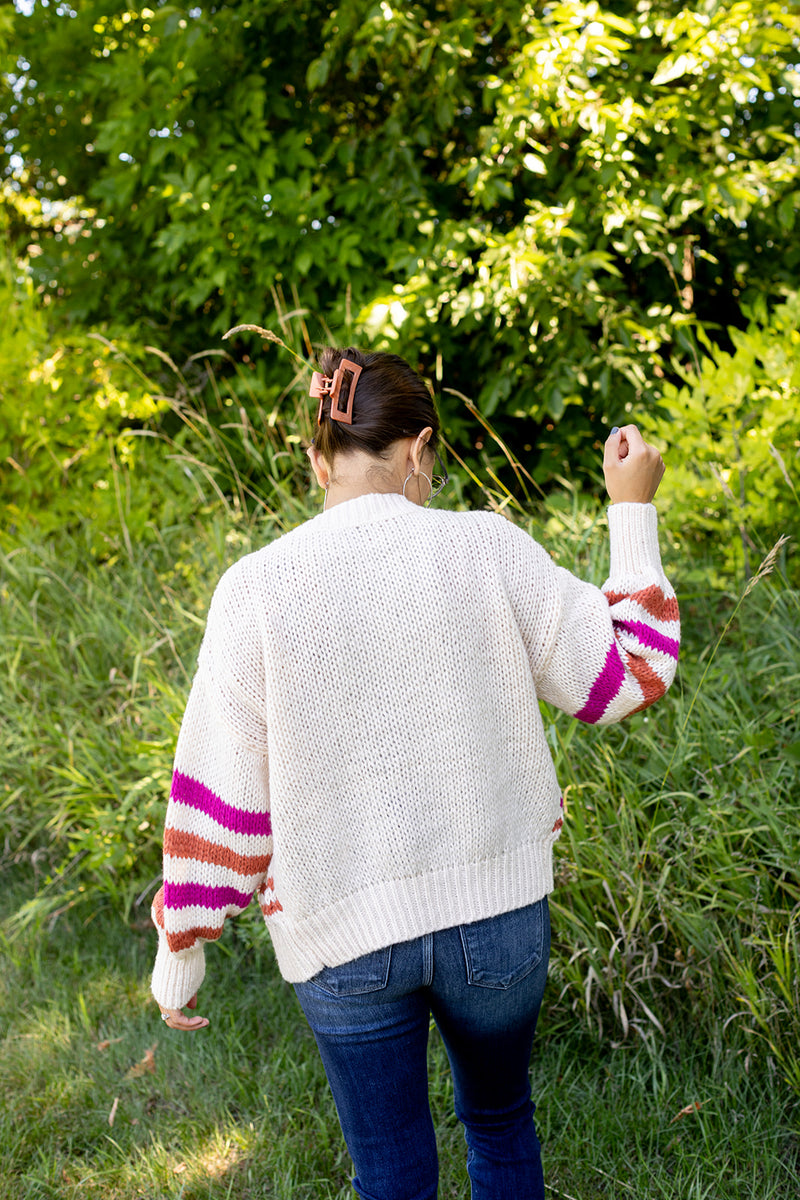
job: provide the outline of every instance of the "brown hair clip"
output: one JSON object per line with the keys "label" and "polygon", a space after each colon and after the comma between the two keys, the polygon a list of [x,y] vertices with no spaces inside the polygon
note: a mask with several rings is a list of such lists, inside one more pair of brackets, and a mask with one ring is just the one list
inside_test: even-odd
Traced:
{"label": "brown hair clip", "polygon": [[[309,395],[320,400],[316,424],[321,425],[323,414],[323,405],[326,397],[330,397],[331,404],[329,416],[333,420],[352,425],[353,401],[357,383],[363,368],[351,360],[343,358],[331,377],[324,376],[319,372],[313,372]],[[344,409],[339,403],[344,382],[348,385],[344,398]]]}

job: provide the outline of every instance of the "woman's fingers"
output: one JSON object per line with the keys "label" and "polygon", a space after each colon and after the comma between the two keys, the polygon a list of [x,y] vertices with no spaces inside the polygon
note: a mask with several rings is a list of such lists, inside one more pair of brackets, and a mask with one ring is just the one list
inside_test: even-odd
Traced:
{"label": "woman's fingers", "polygon": [[604,446],[603,466],[609,497],[612,503],[628,502],[647,503],[652,501],[665,470],[664,464],[658,451],[647,443],[635,425],[628,425],[622,428],[614,427]]}
{"label": "woman's fingers", "polygon": [[[178,1030],[192,1032],[207,1027],[210,1023],[208,1019],[199,1015],[187,1016],[179,1009],[160,1008],[161,1016],[167,1027]],[[196,1008],[197,1000],[195,995],[186,1005],[190,1008]]]}

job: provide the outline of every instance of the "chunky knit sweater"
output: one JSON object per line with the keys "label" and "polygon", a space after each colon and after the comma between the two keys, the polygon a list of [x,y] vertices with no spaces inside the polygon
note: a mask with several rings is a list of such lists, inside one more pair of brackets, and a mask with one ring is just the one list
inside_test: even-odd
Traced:
{"label": "chunky knit sweater", "polygon": [[588,723],[614,723],[654,702],[671,683],[679,649],[677,602],[660,566],[656,510],[650,505],[620,504],[610,507],[611,573],[602,590],[558,567],[536,541],[498,514],[426,510],[397,495],[372,494],[339,504],[232,566],[216,589],[178,742],[164,838],[164,884],[152,907],[160,941],[151,989],[163,1007],[181,1007],[193,996],[204,976],[204,943],[220,937],[226,917],[239,914],[256,894],[284,977],[296,982],[383,946],[536,902],[553,888],[552,849],[562,825],[562,800],[538,702],[545,701]]}

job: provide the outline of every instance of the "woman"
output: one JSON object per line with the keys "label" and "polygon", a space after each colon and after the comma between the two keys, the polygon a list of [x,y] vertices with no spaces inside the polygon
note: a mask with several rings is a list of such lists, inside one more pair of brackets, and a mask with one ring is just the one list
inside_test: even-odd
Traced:
{"label": "woman", "polygon": [[427,1096],[426,1046],[431,1014],[441,1032],[452,1066],[457,1114],[464,1125],[473,1200],[540,1200],[545,1190],[527,1072],[548,963],[552,848],[562,827],[562,801],[539,710],[542,699],[591,724],[618,721],[661,697],[674,676],[679,633],[676,599],[661,570],[653,497],[665,467],[633,425],[611,432],[603,463],[610,500],[611,569],[603,591],[558,568],[534,539],[495,513],[434,511],[425,506],[436,490],[438,420],[427,387],[402,359],[352,350],[326,350],[310,394],[320,401],[310,463],[326,497],[323,513],[231,567],[216,589],[177,748],[164,845],[164,886],[153,905],[160,943],[151,988],[169,1027],[195,1031],[209,1022],[190,1014],[204,973],[204,945],[257,894],[283,976],[293,984],[318,1043],[356,1173],[354,1189],[367,1200],[425,1200],[436,1195],[438,1158]]}

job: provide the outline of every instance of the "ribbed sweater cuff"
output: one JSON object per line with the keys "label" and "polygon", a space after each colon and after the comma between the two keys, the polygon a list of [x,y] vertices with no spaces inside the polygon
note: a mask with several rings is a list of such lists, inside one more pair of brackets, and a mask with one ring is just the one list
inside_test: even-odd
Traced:
{"label": "ribbed sweater cuff", "polygon": [[165,933],[159,929],[159,944],[151,982],[151,991],[158,1004],[163,1008],[183,1008],[196,993],[202,983],[205,973],[204,943],[199,943],[177,955],[169,950]]}
{"label": "ribbed sweater cuff", "polygon": [[651,504],[625,502],[611,505],[608,509],[610,540],[610,566],[609,575],[611,579],[639,575],[647,568],[661,570],[661,563],[658,539],[658,516],[656,508]]}

